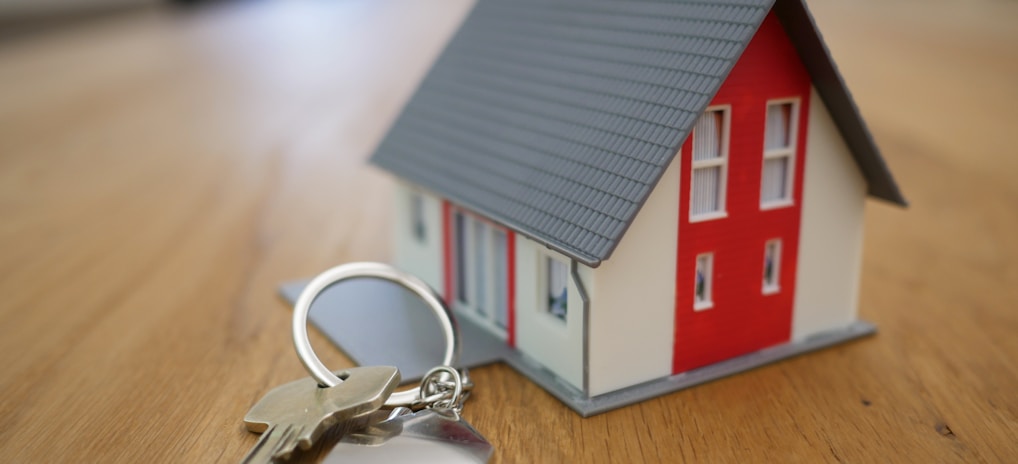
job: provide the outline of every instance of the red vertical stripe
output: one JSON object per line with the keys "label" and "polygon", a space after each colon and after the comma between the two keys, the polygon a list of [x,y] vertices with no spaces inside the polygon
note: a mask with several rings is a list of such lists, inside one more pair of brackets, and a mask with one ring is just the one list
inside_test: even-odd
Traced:
{"label": "red vertical stripe", "polygon": [[507,260],[508,268],[507,272],[508,276],[507,288],[508,298],[507,311],[508,309],[507,334],[507,344],[511,347],[515,347],[515,304],[516,300],[515,285],[515,232],[507,230]]}

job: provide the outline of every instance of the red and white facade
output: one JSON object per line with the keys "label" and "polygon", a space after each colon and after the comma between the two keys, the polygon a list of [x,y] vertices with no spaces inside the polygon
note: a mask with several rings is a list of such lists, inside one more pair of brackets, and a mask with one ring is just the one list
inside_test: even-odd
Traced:
{"label": "red and white facade", "polygon": [[855,321],[866,183],[781,25],[772,13],[764,22],[610,257],[597,268],[589,268],[518,233],[410,184],[401,184],[397,198],[396,263],[439,289],[461,315],[488,328],[496,336],[590,397],[848,326]]}

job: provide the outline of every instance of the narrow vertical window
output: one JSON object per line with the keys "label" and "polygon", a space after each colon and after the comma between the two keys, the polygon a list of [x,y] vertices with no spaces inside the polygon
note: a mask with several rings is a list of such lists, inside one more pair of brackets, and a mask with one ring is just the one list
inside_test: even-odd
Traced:
{"label": "narrow vertical window", "polygon": [[494,270],[494,290],[495,322],[498,327],[506,328],[508,324],[508,291],[507,287],[508,277],[508,257],[507,236],[505,232],[496,228],[493,235],[494,245],[493,250]]}
{"label": "narrow vertical window", "polygon": [[712,295],[713,273],[713,254],[701,254],[696,257],[695,273],[694,278],[694,310],[704,310],[713,307]]}
{"label": "narrow vertical window", "polygon": [[777,293],[780,288],[779,282],[780,278],[781,243],[781,239],[773,239],[765,242],[763,273],[763,294]]}
{"label": "narrow vertical window", "polygon": [[768,104],[767,109],[761,185],[761,207],[783,206],[791,203],[794,161],[797,106],[796,102],[787,101]]}
{"label": "narrow vertical window", "polygon": [[423,196],[418,193],[411,193],[411,222],[413,235],[419,243],[425,243],[427,236],[427,230],[425,221],[424,202]]}
{"label": "narrow vertical window", "polygon": [[546,277],[547,299],[546,311],[556,317],[564,321],[566,318],[568,307],[567,302],[568,294],[567,290],[568,274],[568,268],[566,264],[556,259],[549,257],[545,257],[546,263]]}
{"label": "narrow vertical window", "polygon": [[462,212],[456,211],[453,218],[455,248],[455,283],[457,300],[463,303],[467,303],[467,285],[466,276],[468,271],[466,254],[467,252],[467,235],[466,218]]}
{"label": "narrow vertical window", "polygon": [[513,258],[510,254],[511,243],[506,229],[466,210],[452,207],[449,220],[451,250],[453,309],[473,321],[480,323],[501,337],[506,337],[506,330],[510,322],[510,284],[513,278],[509,271]]}
{"label": "narrow vertical window", "polygon": [[697,121],[693,134],[690,219],[708,219],[723,214],[725,209],[725,196],[727,169],[728,135],[728,121],[727,112],[723,109],[707,110]]}
{"label": "narrow vertical window", "polygon": [[474,274],[473,278],[474,288],[474,297],[475,309],[482,314],[487,314],[487,289],[488,279],[486,275],[488,270],[487,259],[487,225],[483,222],[475,219],[471,221],[473,224],[473,240]]}

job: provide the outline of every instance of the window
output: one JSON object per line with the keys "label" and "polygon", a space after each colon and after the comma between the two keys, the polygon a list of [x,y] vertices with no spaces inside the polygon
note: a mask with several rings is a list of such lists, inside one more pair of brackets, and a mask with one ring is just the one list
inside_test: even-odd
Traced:
{"label": "window", "polygon": [[779,290],[781,251],[781,239],[773,239],[766,242],[764,250],[763,279],[763,294],[777,293]]}
{"label": "window", "polygon": [[725,208],[725,195],[727,170],[728,132],[729,119],[727,110],[723,109],[707,110],[697,121],[693,134],[690,220],[702,220],[723,217]]}
{"label": "window", "polygon": [[568,307],[567,303],[568,297],[567,285],[568,279],[568,266],[564,263],[552,257],[545,257],[546,263],[546,275],[547,301],[546,311],[550,314],[564,321],[566,318]]}
{"label": "window", "polygon": [[712,294],[713,266],[713,254],[701,254],[696,257],[696,261],[694,281],[694,310],[704,310],[713,307]]}
{"label": "window", "polygon": [[494,249],[494,277],[495,281],[494,288],[495,322],[497,326],[504,329],[508,324],[508,301],[509,297],[506,283],[508,282],[508,258],[507,235],[503,230],[495,229],[493,237]]}
{"label": "window", "polygon": [[761,187],[761,206],[765,208],[791,204],[797,115],[797,102],[793,101],[769,102],[767,109]]}
{"label": "window", "polygon": [[508,233],[500,226],[458,208],[453,208],[451,218],[453,265],[453,292],[455,302],[453,306],[457,312],[489,327],[498,335],[505,336],[505,330],[508,324],[509,292],[508,294],[509,270]]}
{"label": "window", "polygon": [[474,291],[472,300],[474,309],[481,314],[487,314],[489,308],[486,293],[487,287],[489,283],[486,275],[488,268],[487,250],[486,239],[489,235],[488,226],[485,222],[477,220],[473,220],[472,242],[473,248],[473,266],[474,280],[473,278]]}
{"label": "window", "polygon": [[424,243],[426,240],[426,228],[424,206],[424,200],[422,195],[418,193],[411,193],[411,200],[410,204],[411,208],[411,222],[413,235],[419,243]]}
{"label": "window", "polygon": [[454,213],[455,253],[455,276],[456,297],[459,302],[467,304],[467,238],[466,216],[461,212],[458,211]]}

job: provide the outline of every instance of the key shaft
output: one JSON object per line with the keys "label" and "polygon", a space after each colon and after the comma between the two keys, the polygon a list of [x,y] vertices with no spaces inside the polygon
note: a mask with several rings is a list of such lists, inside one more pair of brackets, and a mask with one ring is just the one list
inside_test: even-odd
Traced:
{"label": "key shaft", "polygon": [[278,426],[270,426],[260,437],[257,443],[241,461],[242,464],[265,463],[273,462],[280,459],[288,459],[297,445],[297,437],[300,431],[292,424]]}

